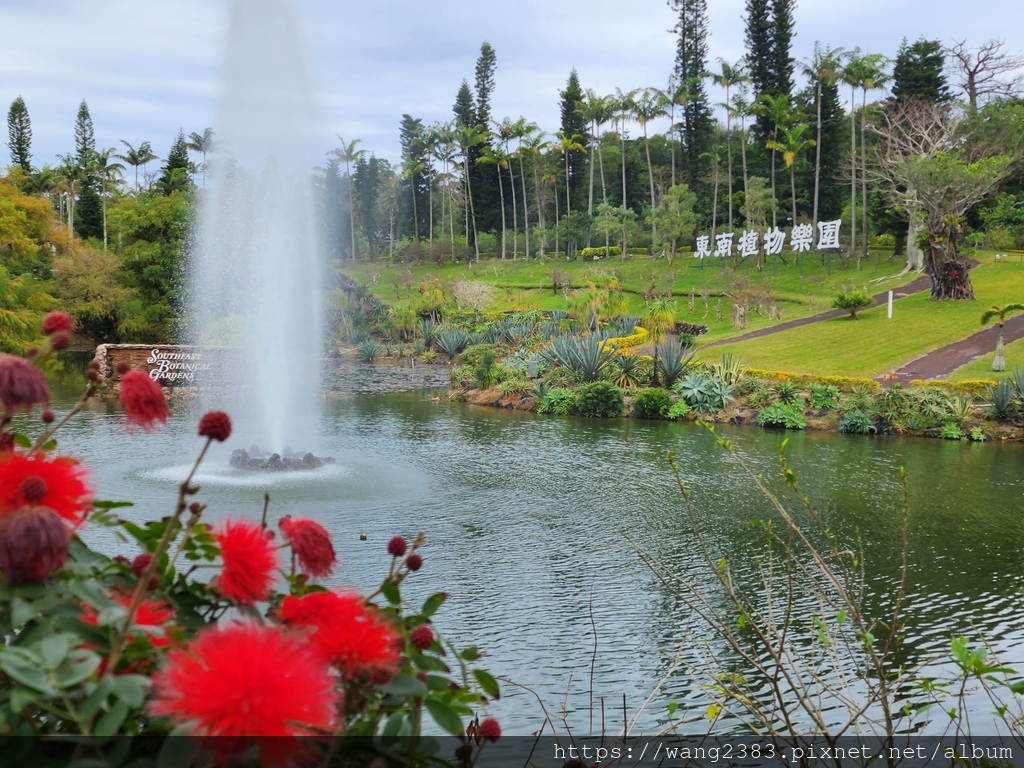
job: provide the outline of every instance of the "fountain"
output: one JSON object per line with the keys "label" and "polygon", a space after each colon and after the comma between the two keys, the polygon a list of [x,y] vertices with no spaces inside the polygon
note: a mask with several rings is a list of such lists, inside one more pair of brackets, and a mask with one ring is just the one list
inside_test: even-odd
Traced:
{"label": "fountain", "polygon": [[[236,437],[263,447],[268,456],[283,454],[287,443],[315,449],[321,392],[321,254],[314,227],[311,169],[323,154],[323,142],[312,109],[311,89],[303,64],[302,47],[290,0],[231,0],[223,79],[215,124],[216,142],[201,205],[191,271],[189,332],[193,343],[205,346],[242,346],[245,350],[244,360],[223,392],[203,395],[206,404],[230,411],[236,424]],[[265,468],[249,452],[245,468]],[[297,468],[310,468],[317,462],[299,462]]]}

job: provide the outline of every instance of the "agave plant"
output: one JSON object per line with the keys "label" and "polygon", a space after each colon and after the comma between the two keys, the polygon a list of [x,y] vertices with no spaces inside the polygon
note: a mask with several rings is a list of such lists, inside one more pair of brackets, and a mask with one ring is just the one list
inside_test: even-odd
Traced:
{"label": "agave plant", "polygon": [[998,420],[1007,420],[1017,413],[1017,395],[1014,385],[1007,379],[1002,379],[995,386],[987,385],[987,399],[992,407],[992,416]]}
{"label": "agave plant", "polygon": [[605,349],[600,339],[593,336],[581,337],[570,335],[562,335],[551,339],[548,346],[538,353],[551,365],[563,367],[573,372],[581,381],[590,382],[596,381],[601,373],[610,363],[614,355],[611,350]]}
{"label": "agave plant", "polygon": [[358,358],[362,361],[371,363],[382,354],[382,348],[378,343],[370,339],[368,339],[357,345],[356,351]]}
{"label": "agave plant", "polygon": [[737,385],[746,374],[747,366],[743,365],[739,357],[733,357],[732,354],[727,353],[722,356],[721,362],[712,365],[712,371],[715,377],[732,385]]}
{"label": "agave plant", "polygon": [[643,361],[635,354],[624,353],[617,356],[611,364],[612,374],[611,380],[622,389],[631,389],[640,386],[641,381],[646,378]]}
{"label": "agave plant", "polygon": [[418,329],[424,345],[426,349],[430,349],[435,339],[436,330],[436,326],[432,318],[426,317],[421,320]]}
{"label": "agave plant", "polygon": [[454,359],[456,355],[468,346],[471,340],[470,336],[466,332],[456,329],[449,329],[434,335],[434,342],[438,348],[446,354],[450,360]]}
{"label": "agave plant", "polygon": [[668,340],[662,343],[656,344],[656,360],[664,379],[664,386],[668,388],[672,387],[674,383],[682,377],[695,354],[695,350],[681,344],[677,341]]}

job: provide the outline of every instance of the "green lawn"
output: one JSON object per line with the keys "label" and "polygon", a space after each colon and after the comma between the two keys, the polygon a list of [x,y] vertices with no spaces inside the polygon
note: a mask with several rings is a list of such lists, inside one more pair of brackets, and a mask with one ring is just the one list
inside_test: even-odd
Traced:
{"label": "green lawn", "polygon": [[[991,367],[995,350],[974,360],[953,372],[948,378],[953,381],[986,379],[996,381],[1006,374],[992,371]],[[1004,355],[1006,363],[1006,371],[1011,372],[1016,366],[1024,366],[1024,339],[1018,339],[1017,341],[1006,344],[1004,348]]]}
{"label": "green lawn", "polygon": [[723,352],[738,355],[752,367],[803,373],[874,377],[892,370],[921,355],[981,330],[980,317],[986,307],[1024,299],[1024,263],[995,262],[983,256],[981,265],[971,273],[978,300],[971,302],[934,302],[924,292],[895,301],[892,320],[886,319],[886,306],[863,311],[855,321],[845,318],[826,321],[756,339],[721,346],[707,352],[709,359],[717,359]]}

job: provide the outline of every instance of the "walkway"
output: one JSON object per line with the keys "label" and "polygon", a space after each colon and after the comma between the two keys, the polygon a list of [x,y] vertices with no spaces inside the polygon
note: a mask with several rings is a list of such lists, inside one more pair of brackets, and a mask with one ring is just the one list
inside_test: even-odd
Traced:
{"label": "walkway", "polygon": [[[761,337],[817,322],[842,317],[848,313],[844,310],[835,309],[813,315],[784,322],[756,330],[737,336],[713,342],[699,346],[701,350]],[[931,290],[931,279],[927,276],[922,276],[902,286],[893,289],[894,300],[925,290]],[[882,305],[888,302],[888,290],[872,296],[872,304],[864,309]]]}
{"label": "walkway", "polygon": [[[957,342],[939,348],[907,363],[889,375],[889,378],[876,377],[887,386],[897,382],[904,383],[912,379],[922,380],[945,377],[961,366],[983,355],[994,352],[997,339],[996,327],[993,325]],[[1004,342],[1007,343],[1024,337],[1024,315],[1016,315],[1006,321],[1004,327]]]}

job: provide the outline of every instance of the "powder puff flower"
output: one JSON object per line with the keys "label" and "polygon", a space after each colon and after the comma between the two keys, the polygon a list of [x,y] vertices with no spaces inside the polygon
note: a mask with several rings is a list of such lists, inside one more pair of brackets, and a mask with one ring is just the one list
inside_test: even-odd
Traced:
{"label": "powder puff flower", "polygon": [[119,398],[129,423],[138,425],[145,431],[153,431],[155,422],[165,423],[170,415],[163,392],[158,384],[143,371],[131,370],[123,375],[120,382]]}
{"label": "powder puff flower", "polygon": [[276,549],[270,537],[259,524],[247,521],[228,520],[224,525],[213,533],[221,552],[223,570],[213,583],[222,595],[237,602],[251,605],[257,601],[269,598],[274,579],[274,572],[278,566]]}
{"label": "powder puff flower", "polygon": [[61,332],[70,333],[74,326],[72,318],[66,312],[56,311],[48,314],[43,320],[41,326],[42,333],[47,336],[57,332]]}
{"label": "powder puff flower", "polygon": [[398,635],[387,619],[380,615],[357,594],[340,594],[332,592],[313,592],[301,597],[288,596],[284,599],[280,612],[281,619],[287,626],[311,629],[310,641],[331,664],[337,667],[350,679],[362,672],[379,672],[390,673],[397,669],[401,642]]}
{"label": "powder puff flower", "polygon": [[70,530],[63,520],[52,510],[41,506],[27,506],[0,519],[0,570],[8,580],[15,582],[39,583],[61,568],[68,556],[69,550]]}
{"label": "powder puff flower", "polygon": [[[168,623],[174,619],[175,613],[172,607],[159,599],[147,598],[140,603],[136,610],[132,620],[132,625],[141,629],[153,647],[160,648],[169,646],[172,641],[164,632]],[[95,627],[99,621],[96,612],[91,606],[86,606],[81,616],[82,621]],[[116,593],[112,599],[127,609],[131,606],[133,595],[129,593]],[[134,636],[129,635],[127,639],[130,643]],[[119,626],[123,626],[123,619],[119,619]]]}
{"label": "powder puff flower", "polygon": [[[19,453],[1,452],[0,457],[0,518],[14,512],[27,504],[40,504],[52,510],[63,519],[75,526],[80,524],[91,507],[94,493],[87,482],[87,473],[72,458],[58,457],[52,460],[37,456],[25,456]],[[31,498],[26,497],[26,490]]]}
{"label": "powder puff flower", "polygon": [[40,370],[23,358],[13,355],[0,353],[0,399],[5,407],[5,415],[9,416],[22,407],[29,411],[35,404],[48,405],[50,394],[45,376]]}
{"label": "powder puff flower", "polygon": [[222,411],[209,411],[203,415],[199,423],[198,430],[198,434],[220,442],[227,440],[231,433],[232,429],[232,425],[228,414]]}
{"label": "powder puff flower", "polygon": [[249,623],[235,623],[203,630],[187,648],[168,652],[164,668],[154,676],[154,698],[148,707],[153,715],[168,718],[175,727],[183,727],[196,737],[215,737],[211,743],[221,764],[230,764],[231,757],[254,741],[260,747],[262,765],[293,765],[300,745],[296,738],[334,731],[337,725],[336,712],[337,696],[328,666],[303,637],[274,626]]}
{"label": "powder puff flower", "polygon": [[297,558],[304,574],[312,578],[320,578],[331,573],[336,561],[336,555],[328,533],[319,523],[308,519],[294,519],[287,515],[280,520],[279,525],[284,538]]}

